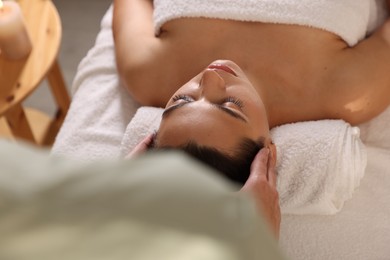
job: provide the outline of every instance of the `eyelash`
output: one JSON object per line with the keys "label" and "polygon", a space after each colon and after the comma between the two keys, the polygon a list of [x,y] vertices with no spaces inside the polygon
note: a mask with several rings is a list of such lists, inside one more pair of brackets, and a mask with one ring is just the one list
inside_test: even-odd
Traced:
{"label": "eyelash", "polygon": [[223,101],[226,102],[230,102],[236,105],[241,109],[242,109],[244,105],[243,106],[243,102],[239,99],[237,99],[233,97],[228,97]]}
{"label": "eyelash", "polygon": [[183,100],[189,102],[193,100],[193,99],[188,96],[184,95],[177,95],[175,96],[171,99],[175,102],[179,100]]}
{"label": "eyelash", "polygon": [[[240,108],[241,109],[244,107],[243,102],[239,99],[237,99],[233,97],[230,96],[223,100],[223,103],[229,102],[234,104]],[[175,102],[179,100],[183,100],[189,102],[193,101],[194,100],[190,97],[185,95],[177,95],[175,96],[171,99]]]}

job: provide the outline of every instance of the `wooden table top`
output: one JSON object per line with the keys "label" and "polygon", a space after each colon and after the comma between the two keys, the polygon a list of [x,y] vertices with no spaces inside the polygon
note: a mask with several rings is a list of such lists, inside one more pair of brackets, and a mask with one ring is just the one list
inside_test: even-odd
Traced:
{"label": "wooden table top", "polygon": [[6,113],[12,106],[21,102],[33,92],[38,86],[45,76],[55,60],[58,54],[62,33],[61,21],[57,11],[51,0],[18,0],[22,10],[27,28],[33,45],[33,49],[29,56],[25,59],[16,61],[12,60],[8,60],[0,54],[0,115]]}

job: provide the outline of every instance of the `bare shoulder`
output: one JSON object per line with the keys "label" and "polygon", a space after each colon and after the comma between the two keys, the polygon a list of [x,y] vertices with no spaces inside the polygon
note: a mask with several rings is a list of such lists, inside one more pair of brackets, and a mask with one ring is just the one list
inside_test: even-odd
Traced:
{"label": "bare shoulder", "polygon": [[390,19],[372,35],[355,46],[351,48],[346,48],[342,50],[334,56],[334,65],[325,80],[322,92],[324,101],[326,105],[327,113],[333,118],[341,118],[353,124],[358,124],[370,120],[388,107],[390,103],[390,75],[389,71],[390,65]]}

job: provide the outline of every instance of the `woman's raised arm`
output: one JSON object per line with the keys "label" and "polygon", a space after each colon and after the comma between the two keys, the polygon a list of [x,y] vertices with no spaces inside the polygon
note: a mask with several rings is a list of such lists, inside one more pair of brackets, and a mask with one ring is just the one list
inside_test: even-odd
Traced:
{"label": "woman's raised arm", "polygon": [[335,118],[341,118],[353,124],[358,124],[366,121],[374,117],[387,108],[390,104],[390,17],[375,33],[355,46],[344,50],[337,57],[336,66],[332,68],[333,72],[331,77],[327,79],[326,83],[329,87],[325,91],[322,96],[328,101],[328,114]]}
{"label": "woman's raised arm", "polygon": [[153,0],[114,0],[113,32],[117,65],[118,71],[121,78],[126,87],[135,99],[142,104],[148,104],[153,91],[145,86],[149,86],[148,81],[150,77],[148,68],[152,61],[156,61],[161,54],[161,43],[159,38],[155,37],[154,33],[153,18]]}
{"label": "woman's raised arm", "polygon": [[113,28],[113,33],[115,44],[115,48],[117,61],[120,72],[130,64],[136,63],[143,59],[144,59],[145,53],[157,43],[158,39],[154,37],[153,21],[152,17],[153,13],[153,4],[151,0],[115,0],[114,3]]}

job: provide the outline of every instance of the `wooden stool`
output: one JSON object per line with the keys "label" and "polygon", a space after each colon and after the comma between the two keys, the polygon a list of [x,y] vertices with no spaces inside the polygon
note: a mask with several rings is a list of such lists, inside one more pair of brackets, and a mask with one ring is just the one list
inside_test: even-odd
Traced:
{"label": "wooden stool", "polygon": [[[33,50],[27,59],[15,61],[5,59],[0,53],[0,136],[15,139],[20,138],[41,145],[51,145],[62,124],[70,104],[70,100],[60,68],[57,61],[57,57],[61,39],[62,31],[60,19],[56,8],[50,0],[18,0],[22,10],[28,31],[33,45]],[[54,119],[39,111],[22,107],[22,103],[39,85],[45,77],[48,79],[50,87],[58,108]]]}

